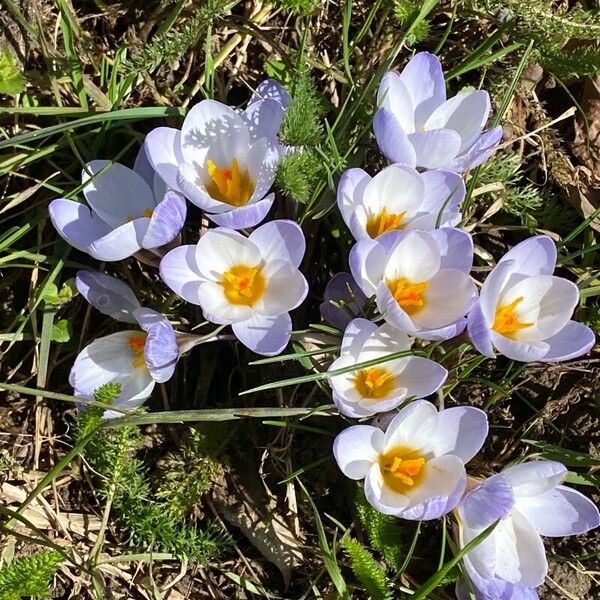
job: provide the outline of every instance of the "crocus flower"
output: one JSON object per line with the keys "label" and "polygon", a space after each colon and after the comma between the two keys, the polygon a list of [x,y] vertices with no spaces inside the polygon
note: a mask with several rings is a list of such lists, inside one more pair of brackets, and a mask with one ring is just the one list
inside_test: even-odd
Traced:
{"label": "crocus flower", "polygon": [[[265,218],[274,201],[274,194],[267,194],[274,181],[279,155],[277,134],[283,118],[286,99],[281,89],[268,83],[258,93],[266,97],[256,96],[243,114],[228,106],[213,100],[204,100],[191,109],[184,120],[181,131],[165,127],[156,128],[146,136],[145,146],[149,161],[171,189],[180,192],[193,203],[205,211],[208,217],[216,224],[234,229],[243,229],[257,225]],[[278,99],[268,96],[279,93]]]}
{"label": "crocus flower", "polygon": [[207,320],[219,324],[231,324],[234,333],[241,342],[256,353],[267,355],[279,354],[289,341],[291,330],[289,311],[297,307],[306,297],[308,285],[298,268],[305,251],[305,240],[301,228],[292,221],[281,220],[270,222],[256,229],[247,238],[232,229],[218,228],[207,231],[196,245],[181,246],[168,253],[161,261],[160,274],[165,283],[183,299],[193,304],[200,305]]}
{"label": "crocus flower", "polygon": [[327,284],[324,294],[324,300],[320,307],[320,311],[322,318],[338,329],[343,330],[354,317],[358,315],[367,299],[350,274],[343,272],[333,276]]}
{"label": "crocus flower", "polygon": [[338,466],[347,477],[356,480],[364,479],[365,496],[369,503],[380,512],[412,520],[426,520],[440,517],[454,508],[461,498],[466,486],[465,464],[479,451],[487,435],[488,429],[486,414],[475,407],[455,407],[438,412],[432,404],[424,400],[417,400],[400,410],[383,433],[381,429],[368,425],[355,425],[344,430],[335,438],[333,450]]}
{"label": "crocus flower", "polygon": [[156,254],[161,254],[160,248],[173,242],[180,233],[186,219],[186,206],[184,198],[175,192],[167,191],[163,181],[151,170],[142,147],[133,170],[121,164],[103,160],[96,160],[88,163],[82,173],[83,193],[89,205],[62,198],[54,200],[49,205],[50,218],[57,231],[69,244],[101,261],[115,261],[124,259],[143,249],[152,251]]}
{"label": "crocus flower", "polygon": [[547,236],[536,236],[521,242],[505,254],[487,277],[481,291],[479,301],[469,315],[468,332],[476,348],[485,356],[495,357],[494,348],[500,353],[514,360],[526,362],[534,361],[549,362],[568,360],[586,354],[595,343],[595,335],[591,329],[570,319],[579,301],[579,290],[575,284],[563,278],[553,276],[557,255],[555,243]]}
{"label": "crocus flower", "polygon": [[340,180],[337,191],[337,203],[343,218],[355,239],[376,238],[389,231],[409,229],[432,230],[438,227],[448,227],[456,225],[461,219],[459,207],[465,196],[465,187],[462,178],[456,173],[441,170],[429,171],[422,174],[410,167],[394,164],[385,168],[372,178],[361,168],[353,168],[345,171]]}
{"label": "crocus flower", "polygon": [[384,74],[378,92],[378,109],[374,118],[374,129],[379,148],[389,161],[410,166],[431,169],[445,169],[456,172],[464,172],[481,164],[489,158],[501,139],[503,129],[496,127],[484,132],[490,109],[489,94],[483,90],[462,92],[447,100],[444,77],[439,59],[430,53],[422,52],[415,55],[400,73],[392,71]]}
{"label": "crocus flower", "polygon": [[[561,485],[568,471],[563,465],[553,461],[533,461],[510,467],[481,483],[471,482],[472,487],[455,510],[457,519],[459,544],[462,548],[496,521],[500,520],[491,534],[465,556],[463,562],[477,600],[528,600],[539,598],[535,588],[543,583],[548,569],[543,542],[540,536],[557,537],[581,534],[600,525],[600,515],[594,504],[578,491]],[[463,581],[458,585],[457,595],[460,600],[469,599],[469,586]]]}
{"label": "crocus flower", "polygon": [[[76,395],[85,398],[93,398],[95,389],[107,383],[120,383],[122,392],[113,404],[119,408],[130,409],[140,406],[151,394],[156,382],[165,382],[172,376],[179,357],[193,346],[198,337],[175,332],[168,319],[156,311],[141,306],[132,290],[122,281],[99,272],[79,271],[76,277],[77,288],[90,304],[102,312],[118,321],[137,324],[139,329],[118,332],[97,339],[80,352],[70,372],[69,381]],[[104,417],[112,417],[120,415],[115,411],[107,411]]]}
{"label": "crocus flower", "polygon": [[473,249],[471,238],[465,231],[449,228],[430,231],[389,232],[376,240],[364,239],[357,242],[351,250],[349,259],[352,275],[367,297],[376,296],[377,307],[386,321],[409,335],[425,339],[447,339],[458,335],[466,325],[466,315],[476,298],[476,288],[468,273],[472,265]]}
{"label": "crocus flower", "polygon": [[[406,356],[383,362],[375,366],[367,367],[331,377],[330,384],[333,390],[333,399],[338,409],[343,415],[356,418],[369,416],[397,408],[410,397],[422,398],[431,394],[438,390],[447,378],[447,371],[439,364],[426,358],[414,356]],[[388,324],[379,327],[366,319],[359,318],[351,321],[344,333],[339,357],[330,366],[329,371],[345,368],[363,362],[385,357],[390,354],[410,350],[412,343],[407,335]]]}

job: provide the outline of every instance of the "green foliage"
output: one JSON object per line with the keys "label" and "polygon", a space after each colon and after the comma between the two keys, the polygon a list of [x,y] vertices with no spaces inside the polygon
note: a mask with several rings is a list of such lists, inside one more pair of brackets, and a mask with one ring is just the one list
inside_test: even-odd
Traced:
{"label": "green foliage", "polygon": [[[410,25],[421,9],[422,3],[414,0],[395,0],[394,5],[394,15],[401,25],[406,26]],[[415,26],[408,36],[406,42],[410,46],[417,44],[426,39],[429,34],[429,23],[423,19]]]}
{"label": "green foliage", "polygon": [[288,154],[281,159],[278,165],[276,179],[276,184],[284,193],[297,202],[304,203],[308,201],[312,192],[320,179],[321,164],[317,152],[310,150],[302,152],[296,152]]}
{"label": "green foliage", "polygon": [[0,53],[0,94],[5,94],[15,96],[25,91],[27,83],[26,79],[21,73],[14,56],[9,50],[2,50]]}
{"label": "green foliage", "polygon": [[198,43],[201,38],[209,29],[214,21],[228,10],[230,3],[222,0],[207,0],[204,2],[196,4],[192,8],[192,16],[182,24],[178,23],[177,28],[173,26],[185,3],[180,2],[171,15],[165,20],[170,26],[163,26],[159,30],[138,55],[121,63],[125,75],[146,70],[153,70],[164,64],[169,65],[187,52]]}
{"label": "green foliage", "polygon": [[306,16],[312,14],[316,9],[324,4],[324,0],[274,0],[273,3],[276,7],[282,8],[286,11],[302,16]]}
{"label": "green foliage", "polygon": [[[135,457],[136,452],[143,447],[143,436],[137,426],[128,426],[113,430],[105,430],[104,436],[96,436],[86,445],[85,458],[92,468],[101,478],[101,493],[107,498],[111,498],[115,519],[127,533],[127,545],[140,549],[151,548],[156,551],[172,553],[202,564],[217,556],[227,542],[226,538],[214,524],[203,530],[185,521],[187,514],[197,502],[201,494],[208,490],[218,467],[217,461],[205,453],[205,443],[201,434],[193,433],[177,457],[170,461],[167,473],[161,475],[158,491],[154,494],[143,462]],[[91,431],[102,417],[103,409],[89,408],[79,414],[76,430],[79,438]],[[94,397],[97,401],[111,404],[120,392],[119,384],[108,384],[97,390]]]}
{"label": "green foliage", "polygon": [[390,600],[392,596],[388,583],[385,571],[379,563],[374,558],[370,552],[355,539],[348,537],[342,540],[342,544],[347,553],[350,560],[352,570],[357,580],[368,594],[372,600]]}
{"label": "green foliage", "polygon": [[600,73],[600,49],[593,47],[580,47],[573,50],[568,50],[564,48],[553,48],[551,47],[546,49],[541,60],[542,64],[556,76],[559,78],[580,77],[592,77]]}
{"label": "green foliage", "polygon": [[54,550],[46,550],[30,556],[20,558],[0,569],[0,600],[18,600],[22,598],[31,596],[46,597],[50,596],[49,585],[51,580],[63,560],[62,555]]}
{"label": "green foliage", "polygon": [[60,306],[65,304],[71,300],[78,292],[75,284],[75,280],[72,278],[63,283],[63,284],[59,292],[57,285],[53,283],[46,284],[43,298],[46,303],[51,305]]}
{"label": "green foliage", "polygon": [[72,333],[72,327],[69,321],[62,319],[53,324],[51,338],[52,341],[58,343],[64,343],[69,341],[71,337]]}
{"label": "green foliage", "polygon": [[402,529],[399,525],[399,520],[390,516],[381,514],[368,503],[364,495],[362,488],[358,488],[355,503],[356,509],[363,528],[366,532],[370,543],[372,547],[380,552],[387,564],[394,568],[398,568],[400,564],[400,558],[404,553],[402,538]]}

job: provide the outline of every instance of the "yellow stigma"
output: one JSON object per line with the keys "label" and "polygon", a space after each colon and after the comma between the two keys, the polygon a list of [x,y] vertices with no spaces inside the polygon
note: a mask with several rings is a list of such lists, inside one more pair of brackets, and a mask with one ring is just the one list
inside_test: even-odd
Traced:
{"label": "yellow stigma", "polygon": [[266,286],[266,281],[259,268],[252,268],[245,265],[235,265],[231,269],[224,273],[220,283],[222,286],[226,297],[229,302],[236,305],[243,305],[252,306],[263,296]]}
{"label": "yellow stigma", "polygon": [[379,462],[381,473],[386,484],[395,491],[401,493],[405,493],[409,490],[420,484],[423,474],[423,468],[427,460],[417,451],[407,447],[396,447],[384,455],[380,455]]}
{"label": "yellow stigma", "polygon": [[519,331],[526,328],[531,327],[534,323],[520,321],[518,317],[515,313],[517,305],[524,300],[522,296],[517,298],[509,304],[496,307],[494,322],[492,328],[492,329],[503,336],[514,339]]}
{"label": "yellow stigma", "polygon": [[389,289],[401,308],[409,315],[414,315],[423,309],[425,305],[425,299],[422,294],[429,286],[429,281],[413,282],[401,276],[400,278],[387,282]]}
{"label": "yellow stigma", "polygon": [[390,372],[383,368],[375,367],[359,370],[354,379],[354,386],[357,392],[365,398],[373,399],[377,400],[387,398],[395,388],[395,381],[394,377]]}
{"label": "yellow stigma", "polygon": [[388,213],[387,209],[383,208],[379,213],[369,218],[366,225],[366,230],[369,236],[373,239],[389,231],[402,229],[403,227],[405,211],[398,214]]}
{"label": "yellow stigma", "polygon": [[133,353],[134,357],[132,363],[135,368],[140,368],[145,367],[144,350],[146,338],[145,334],[139,333],[141,334],[130,336],[127,341],[129,346]]}
{"label": "yellow stigma", "polygon": [[244,206],[250,200],[255,188],[255,184],[247,171],[240,171],[237,160],[233,158],[230,167],[219,167],[211,160],[207,160],[207,169],[211,180],[206,187],[208,192],[212,198],[235,207]]}

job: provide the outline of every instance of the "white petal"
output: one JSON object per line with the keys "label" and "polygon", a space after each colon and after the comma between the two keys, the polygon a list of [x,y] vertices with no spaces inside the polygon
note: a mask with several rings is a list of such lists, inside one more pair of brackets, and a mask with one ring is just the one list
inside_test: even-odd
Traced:
{"label": "white petal", "polygon": [[410,133],[414,131],[414,106],[409,92],[397,73],[390,71],[382,78],[378,92],[378,96],[377,100],[379,108],[383,107],[388,109],[397,119],[402,128],[406,133]]}
{"label": "white petal", "polygon": [[303,275],[289,262],[282,260],[276,260],[268,263],[261,272],[266,282],[266,288],[264,294],[254,305],[254,309],[257,313],[267,316],[277,316],[296,308],[304,299],[308,292],[308,285]]}
{"label": "white petal", "polygon": [[358,318],[351,321],[345,329],[340,351],[341,355],[351,355],[356,361],[360,353],[364,344],[370,335],[372,335],[377,329],[377,325],[369,320],[361,318]]}
{"label": "white petal", "polygon": [[516,497],[525,496],[536,496],[545,492],[560,484],[565,478],[567,471],[566,467],[560,463],[555,461],[532,461],[523,463],[504,469],[501,473],[510,480],[514,493]]}
{"label": "white petal", "polygon": [[404,235],[391,253],[385,266],[384,277],[388,280],[393,280],[403,277],[412,282],[419,282],[428,281],[439,271],[441,262],[438,248],[432,238],[424,232],[410,231]]}
{"label": "white petal", "polygon": [[289,220],[276,220],[265,224],[255,229],[248,238],[258,247],[264,262],[280,259],[289,261],[294,267],[298,268],[304,256],[306,245],[304,234],[301,228],[296,222]]}
{"label": "white petal", "polygon": [[482,314],[490,327],[494,322],[496,306],[506,284],[514,270],[514,261],[500,261],[488,275],[481,290],[479,298]]}
{"label": "white petal", "polygon": [[434,445],[434,451],[436,455],[451,454],[460,457],[464,463],[469,462],[479,451],[483,445],[488,433],[488,427],[487,414],[483,411],[474,407],[465,406],[449,408],[439,412],[439,432]]}
{"label": "white petal", "polygon": [[217,318],[219,323],[233,323],[245,321],[253,317],[255,313],[254,309],[246,305],[238,305],[230,303],[224,293],[223,288],[220,284],[213,281],[203,281],[198,287],[199,303],[207,319],[210,320],[209,315],[213,315]]}
{"label": "white petal", "polygon": [[437,391],[443,384],[447,377],[448,373],[446,369],[434,361],[421,357],[410,357],[406,362],[406,366],[398,377],[400,384],[407,389],[407,395],[419,398],[423,398]]}
{"label": "white petal", "polygon": [[401,516],[404,510],[409,505],[409,498],[405,495],[399,493],[385,485],[380,469],[379,464],[373,464],[367,474],[365,481],[364,488],[365,496],[368,502],[381,513],[390,515]]}
{"label": "white petal", "polygon": [[363,479],[373,464],[377,464],[379,453],[382,446],[384,434],[380,429],[365,425],[357,425],[345,429],[334,439],[333,452],[339,467],[346,476],[355,480]]}
{"label": "white petal", "polygon": [[350,270],[354,279],[363,293],[368,297],[373,296],[377,289],[378,283],[382,280],[386,263],[386,252],[383,245],[374,240],[364,239],[359,241],[352,247],[349,257]]}
{"label": "white petal", "polygon": [[390,423],[385,434],[385,454],[396,447],[407,447],[425,452],[430,452],[432,444],[437,434],[438,424],[438,413],[433,404],[424,400],[416,400],[402,409]]}
{"label": "white petal", "polygon": [[363,169],[357,168],[352,168],[345,171],[340,178],[337,189],[337,204],[343,219],[348,227],[350,227],[355,239],[360,239],[361,235],[357,237],[358,232],[354,232],[351,226],[352,219],[358,207],[362,205],[364,190],[371,178]]}

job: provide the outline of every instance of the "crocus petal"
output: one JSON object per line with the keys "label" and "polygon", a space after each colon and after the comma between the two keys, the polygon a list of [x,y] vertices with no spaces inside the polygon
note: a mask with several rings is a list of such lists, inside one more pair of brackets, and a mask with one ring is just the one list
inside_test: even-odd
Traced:
{"label": "crocus petal", "polygon": [[490,358],[495,358],[495,355],[491,339],[490,326],[483,315],[480,302],[477,302],[468,314],[468,325],[467,325],[469,337],[476,349],[482,354]]}
{"label": "crocus petal", "polygon": [[491,157],[502,138],[503,133],[502,127],[498,126],[486,132],[482,133],[468,150],[443,167],[458,173],[463,173],[479,166],[485,162]]}
{"label": "crocus petal", "polygon": [[480,451],[488,434],[488,423],[486,413],[478,408],[466,406],[449,408],[439,412],[439,433],[434,443],[434,451],[436,455],[451,454],[460,457],[464,464],[468,462]]}
{"label": "crocus petal", "polygon": [[365,425],[357,425],[345,429],[336,437],[333,446],[333,454],[340,469],[349,479],[359,480],[364,478],[373,464],[377,465],[378,457],[383,445],[384,434],[380,429]]}
{"label": "crocus petal", "polygon": [[416,334],[418,338],[425,340],[435,341],[451,339],[461,334],[465,330],[467,322],[467,318],[462,318],[450,325],[436,329],[420,330]]}
{"label": "crocus petal", "polygon": [[494,521],[508,517],[514,506],[515,502],[513,491],[509,480],[500,473],[485,480],[472,490],[466,493],[459,506],[460,516],[465,525],[471,529],[482,531],[493,523]]}
{"label": "crocus petal", "polygon": [[381,151],[387,159],[391,162],[402,164],[413,167],[417,165],[416,155],[415,150],[394,113],[385,108],[380,108],[376,113],[374,118],[373,125],[377,143]]}
{"label": "crocus petal", "polygon": [[154,187],[155,171],[147,156],[144,145],[142,145],[139,149],[134,163],[133,170],[141,176],[151,189]]}
{"label": "crocus petal", "polygon": [[346,328],[341,344],[340,355],[351,355],[355,360],[358,360],[359,355],[366,341],[377,329],[377,325],[369,320],[362,318],[356,318],[351,321]]}
{"label": "crocus petal", "polygon": [[219,226],[226,227],[237,230],[253,227],[265,219],[274,202],[275,198],[275,194],[270,194],[262,200],[223,212],[216,214],[206,213],[207,217]]}
{"label": "crocus petal", "polygon": [[270,261],[263,269],[262,273],[267,283],[263,296],[254,304],[254,308],[258,313],[269,316],[276,316],[287,312],[297,307],[305,298],[308,292],[308,284],[301,272],[294,268],[292,264],[283,260]]}
{"label": "crocus petal", "polygon": [[515,272],[515,261],[509,260],[501,260],[487,276],[480,293],[479,300],[481,312],[489,326],[493,324],[495,317],[495,312],[502,290],[506,287],[507,283]]}
{"label": "crocus petal", "polygon": [[279,152],[277,146],[272,140],[265,138],[261,138],[254,143],[248,150],[245,163],[249,173],[255,183],[255,188],[251,197],[248,203],[253,203],[263,198],[271,188],[274,183],[279,156]]}
{"label": "crocus petal", "polygon": [[[348,325],[355,315],[359,313],[366,300],[365,296],[349,273],[338,273],[331,278],[326,287],[324,295],[324,301],[320,306],[320,311],[322,318],[338,329],[343,330]],[[342,305],[348,309],[336,306],[334,303]]]}
{"label": "crocus petal", "polygon": [[412,99],[415,117],[415,128],[418,129],[422,127],[427,119],[439,105],[443,104],[446,99],[445,81],[440,61],[438,57],[427,52],[419,52],[407,64],[399,76],[400,81],[404,84]]}
{"label": "crocus petal", "polygon": [[291,100],[291,97],[289,93],[283,85],[274,79],[266,79],[257,86],[248,103],[248,107],[255,102],[268,98],[275,100],[281,104],[283,108],[287,108]]}
{"label": "crocus petal", "polygon": [[390,71],[383,76],[378,90],[377,101],[378,107],[389,110],[396,118],[400,126],[405,133],[410,133],[414,131],[414,108],[411,96],[407,88],[396,72]]}
{"label": "crocus petal", "polygon": [[354,217],[357,207],[359,206],[363,196],[365,187],[372,178],[363,169],[357,168],[352,168],[345,171],[340,178],[337,189],[337,203],[341,214],[346,224],[350,229],[355,239],[361,239],[369,237],[361,226],[356,227]]}
{"label": "crocus petal", "polygon": [[157,248],[173,241],[179,234],[184,226],[187,212],[186,203],[185,198],[174,192],[167,192],[164,197],[155,208],[152,215],[146,232],[142,241],[142,246],[147,249]]}
{"label": "crocus petal", "polygon": [[267,316],[255,314],[248,320],[232,324],[232,329],[237,338],[247,347],[258,354],[269,356],[280,354],[285,348],[289,342],[292,328],[292,323],[288,312],[277,316]]}
{"label": "crocus petal", "polygon": [[456,269],[464,272],[469,273],[472,267],[473,259],[473,241],[471,236],[466,232],[459,229],[445,227],[428,232],[428,235],[433,238],[439,249],[442,269]]}
{"label": "crocus petal", "polygon": [[349,263],[351,272],[354,279],[359,287],[366,296],[370,297],[374,295],[383,276],[386,260],[386,253],[384,247],[375,240],[364,239],[359,241],[351,248],[349,256]]}
{"label": "crocus petal", "polygon": [[513,266],[514,272],[519,274],[528,276],[547,275],[552,275],[556,266],[557,254],[556,245],[554,241],[547,236],[542,235],[529,238],[519,243],[503,256],[499,262],[500,264],[506,261],[514,261]]}
{"label": "crocus petal", "polygon": [[134,317],[137,323],[143,331],[148,332],[153,325],[164,322],[169,323],[168,319],[162,314],[152,309],[145,307],[138,307],[134,312]]}
{"label": "crocus petal", "polygon": [[483,90],[477,90],[472,92],[460,93],[439,106],[425,122],[425,131],[443,128],[451,129],[457,132],[461,139],[459,150],[456,154],[464,152],[471,146],[480,135],[487,120],[490,110],[490,103],[489,94]]}
{"label": "crocus petal", "polygon": [[401,331],[415,336],[420,332],[420,328],[413,322],[411,318],[399,305],[385,282],[381,281],[377,287],[376,296],[376,302],[378,310],[386,321]]}
{"label": "crocus petal", "polygon": [[395,447],[408,447],[416,450],[429,451],[436,436],[438,427],[438,413],[433,404],[424,400],[416,400],[402,409],[390,423],[385,433],[385,445],[384,452],[388,452]]}
{"label": "crocus petal", "polygon": [[411,357],[408,362],[400,377],[402,386],[407,388],[408,395],[418,398],[423,398],[435,392],[442,386],[446,379],[448,374],[446,369],[434,361],[421,357]]}
{"label": "crocus petal", "polygon": [[301,228],[296,222],[289,220],[276,220],[263,225],[252,232],[249,238],[259,249],[262,257],[264,261],[268,262],[272,260],[285,260],[292,264],[294,267],[298,268],[304,256],[306,245],[304,234]]}
{"label": "crocus petal", "polygon": [[578,491],[560,485],[539,495],[518,498],[517,509],[523,516],[531,522],[541,536],[558,537],[581,534],[600,526],[600,515],[596,506],[586,497]]}
{"label": "crocus petal", "polygon": [[142,241],[149,225],[150,219],[142,217],[126,223],[114,229],[102,237],[91,243],[88,251],[90,255],[99,260],[106,261],[117,261],[129,257],[142,248]]}
{"label": "crocus petal", "polygon": [[99,272],[85,271],[79,271],[76,276],[76,285],[78,290],[88,302],[102,313],[122,322],[135,323],[134,311],[141,306],[134,293],[123,281]]}
{"label": "crocus petal", "polygon": [[559,485],[565,478],[567,471],[566,467],[560,463],[555,461],[547,461],[542,460],[526,462],[506,468],[502,471],[502,475],[509,479],[513,488],[514,493],[517,498],[522,497],[537,496]]}
{"label": "crocus petal", "polygon": [[580,323],[573,321],[569,321],[565,327],[553,336],[544,340],[549,347],[548,351],[543,358],[543,362],[555,362],[569,360],[586,354],[594,345],[596,340],[595,333],[588,327]]}
{"label": "crocus petal", "polygon": [[395,516],[401,516],[409,503],[409,498],[405,495],[397,492],[385,484],[378,464],[373,464],[369,470],[365,479],[364,490],[366,500],[379,512],[383,514]]}
{"label": "crocus petal", "polygon": [[177,176],[180,164],[184,162],[183,156],[181,150],[181,132],[177,129],[165,127],[158,127],[149,132],[146,137],[144,143],[145,150],[148,160],[154,169],[171,190],[177,191],[181,191],[178,182]]}
{"label": "crocus petal", "polygon": [[277,100],[267,98],[251,103],[242,114],[242,118],[247,124],[251,140],[254,141],[264,137],[275,140],[280,129],[283,120],[285,109]]}
{"label": "crocus petal", "polygon": [[232,210],[232,206],[228,204],[215,199],[208,193],[205,183],[199,175],[202,170],[198,163],[184,162],[179,164],[179,169],[177,175],[177,183],[179,190],[189,201],[203,210],[210,214],[227,212]]}
{"label": "crocus petal", "polygon": [[447,455],[436,457],[426,462],[423,468],[424,472],[421,484],[409,492],[410,503],[409,508],[401,513],[402,518],[413,520],[429,520],[438,518],[450,512],[459,502],[464,492],[466,485],[466,472],[462,461],[456,456]]}
{"label": "crocus petal", "polygon": [[94,391],[103,385],[110,382],[121,384],[121,393],[114,404],[130,400],[145,398],[149,397],[154,386],[154,382],[144,365],[138,367],[134,366],[135,355],[129,344],[129,339],[140,335],[140,331],[121,331],[116,333],[97,339],[81,351],[77,357],[69,375],[69,383],[76,390],[77,394],[87,398],[93,398]]}
{"label": "crocus petal", "polygon": [[199,302],[202,308],[206,320],[223,324],[231,324],[246,321],[256,313],[252,307],[245,305],[232,304],[225,296],[223,286],[213,281],[203,281],[200,285],[198,290]]}
{"label": "crocus petal", "polygon": [[[144,349],[144,358],[149,371],[153,379],[158,382],[162,383],[170,379],[174,372],[179,355],[179,349],[175,332],[172,326],[165,317],[158,319],[147,328],[148,333]],[[135,314],[145,310],[143,309],[138,309]]]}
{"label": "crocus petal", "polygon": [[[96,160],[88,163],[82,173],[83,192],[91,208],[107,223],[113,227],[117,227],[133,219],[142,217],[146,210],[153,210],[156,204],[152,189],[144,180],[141,175],[119,163],[111,163],[106,160]],[[97,174],[106,169],[101,175]]]}
{"label": "crocus petal", "polygon": [[437,129],[429,131],[418,131],[407,136],[410,143],[414,147],[416,165],[428,169],[432,169],[441,168],[450,161],[458,154],[461,143],[460,135],[452,129]]}
{"label": "crocus petal", "polygon": [[399,241],[390,253],[385,268],[384,275],[385,279],[392,280],[402,277],[414,282],[428,281],[438,273],[441,265],[440,254],[435,241],[429,232],[409,231],[401,235]]}
{"label": "crocus petal", "polygon": [[[458,208],[460,204],[464,199],[466,192],[464,181],[457,173],[437,169],[439,170],[427,171],[422,174],[422,178],[424,185],[424,195],[423,204],[421,208],[423,212],[431,213],[436,220],[440,215],[458,213]],[[442,221],[439,225],[443,226]]]}
{"label": "crocus petal", "polygon": [[51,202],[48,208],[52,223],[61,237],[78,250],[88,253],[90,244],[107,234],[111,231],[111,227],[85,205],[68,199],[56,199]]}
{"label": "crocus petal", "polygon": [[543,359],[548,352],[549,348],[548,344],[544,342],[520,342],[501,335],[492,330],[491,333],[491,341],[499,353],[513,360],[524,362],[535,362]]}
{"label": "crocus petal", "polygon": [[196,246],[192,245],[183,245],[172,250],[165,255],[161,260],[159,269],[161,279],[179,296],[188,302],[196,305],[200,305],[199,294],[200,285],[203,279],[196,263]]}

